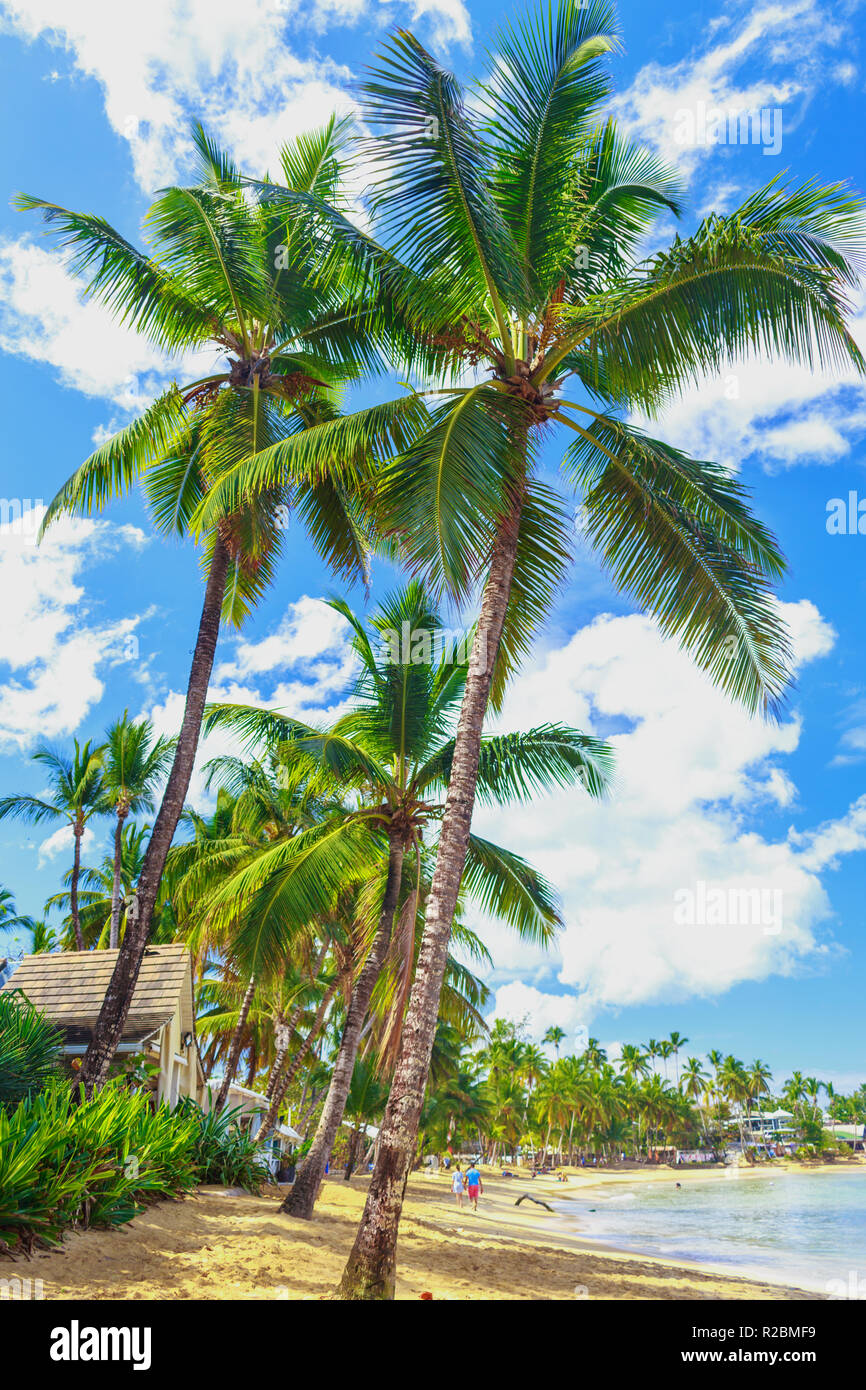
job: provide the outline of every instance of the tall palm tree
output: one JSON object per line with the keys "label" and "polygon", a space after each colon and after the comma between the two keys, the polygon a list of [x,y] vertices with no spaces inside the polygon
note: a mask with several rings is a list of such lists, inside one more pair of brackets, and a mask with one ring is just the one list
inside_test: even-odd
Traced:
{"label": "tall palm tree", "polygon": [[723,1054],[717,1049],[711,1049],[707,1055],[708,1060],[713,1069],[712,1093],[716,1101],[717,1109],[717,1121],[719,1129],[719,1141],[723,1144],[721,1107],[722,1101],[722,1094],[720,1080],[721,1069],[724,1062]]}
{"label": "tall palm tree", "polygon": [[667,1064],[668,1060],[674,1053],[674,1045],[672,1041],[667,1039],[663,1039],[658,1043],[659,1053],[663,1063],[666,1081],[668,1078],[668,1069]]}
{"label": "tall palm tree", "polygon": [[678,1056],[680,1049],[684,1047],[688,1042],[688,1038],[683,1036],[676,1031],[672,1031],[670,1035],[669,1041],[675,1062],[675,1077],[677,1086],[679,1086],[679,1077]]}
{"label": "tall palm tree", "polygon": [[688,1058],[685,1063],[682,1074],[678,1079],[678,1086],[681,1085],[683,1093],[699,1110],[704,1138],[706,1138],[707,1131],[704,1113],[700,1106],[700,1100],[706,1093],[709,1078],[698,1058]]}
{"label": "tall palm tree", "polygon": [[[608,0],[561,0],[500,37],[493,78],[466,101],[458,83],[409,32],[394,35],[365,86],[365,121],[376,134],[367,153],[379,162],[372,210],[384,247],[324,201],[275,191],[272,198],[312,232],[324,263],[360,269],[415,326],[415,344],[402,366],[433,378],[440,401],[419,437],[384,469],[376,500],[380,527],[400,540],[416,571],[457,597],[483,590],[428,914],[427,934],[362,1225],[342,1289],[346,1297],[391,1297],[399,1216],[427,1075],[450,931],[469,840],[483,719],[541,623],[568,563],[570,509],[538,476],[538,445],[558,425],[573,439],[563,458],[567,480],[581,491],[586,535],[620,587],[677,639],[718,685],[754,710],[774,708],[786,685],[789,648],[770,590],[784,563],[772,536],[750,513],[742,486],[722,468],[695,460],[625,423],[624,409],[654,414],[666,399],[702,374],[756,349],[787,360],[864,365],[846,325],[846,293],[858,280],[850,259],[862,246],[861,206],[838,187],[785,187],[777,179],[728,216],[707,218],[693,235],[640,263],[638,247],[657,216],[679,210],[679,184],[655,156],[628,143],[595,113],[608,88],[603,56],[616,46],[614,13]],[[240,463],[201,503],[195,525],[204,526],[251,492],[273,486],[295,467],[313,468],[334,441],[334,433],[312,431]],[[363,434],[373,416],[361,414],[339,428]]]}
{"label": "tall palm tree", "polygon": [[[119,893],[119,926],[125,926],[127,916],[134,916],[134,891],[144,862],[149,826],[123,825],[120,842],[98,867],[80,866],[78,885],[78,903],[81,934],[86,949],[108,947],[115,891]],[[72,870],[64,875],[65,890],[51,896],[44,904],[47,915],[55,908],[70,914],[64,921],[66,931],[60,942],[65,950],[72,948],[71,889]]]}
{"label": "tall palm tree", "polygon": [[115,816],[113,874],[109,939],[109,949],[118,948],[121,910],[121,859],[124,825],[128,816],[153,811],[155,789],[168,771],[173,751],[173,741],[163,736],[155,737],[152,723],[148,719],[131,720],[127,711],[107,729],[103,760],[103,784],[105,799]]}
{"label": "tall palm tree", "polygon": [[[44,527],[64,512],[90,514],[142,478],[157,526],[166,533],[186,535],[191,514],[228,467],[337,414],[330,389],[376,363],[370,309],[362,282],[344,268],[330,274],[304,237],[287,227],[199,127],[193,133],[200,166],[194,186],[162,189],[146,216],[153,253],[141,253],[103,219],[22,195],[19,206],[39,211],[72,254],[74,268],[88,277],[88,292],[161,349],[180,352],[213,348],[223,368],[165,391],[144,413],[99,448],[66,483],[47,510]],[[408,442],[400,422],[418,410],[410,402],[369,421],[366,438],[341,448],[335,442],[314,476],[292,477],[228,510],[218,509],[203,534],[205,591],[179,736],[139,882],[137,922],[126,933],[80,1075],[87,1091],[104,1080],[133,995],[163,871],[190,781],[221,618],[239,625],[272,580],[290,508],[306,525],[313,543],[334,571],[355,579],[365,576],[365,547],[352,488],[361,488],[375,439],[389,449]],[[283,177],[295,193],[335,199],[345,128],[332,120],[327,127],[284,148]]]}
{"label": "tall palm tree", "polygon": [[555,1050],[556,1059],[559,1060],[561,1043],[566,1039],[566,1031],[559,1026],[553,1025],[546,1030],[542,1040],[543,1044],[553,1045]]}
{"label": "tall palm tree", "polygon": [[[772,537],[748,512],[741,486],[723,470],[694,460],[624,423],[620,406],[656,411],[662,399],[706,370],[755,347],[792,360],[863,362],[845,323],[844,290],[857,282],[846,257],[862,235],[859,207],[837,188],[786,189],[777,182],[753,195],[730,217],[708,217],[695,234],[638,266],[635,247],[656,214],[678,209],[678,187],[654,156],[631,146],[592,115],[608,88],[601,57],[615,45],[613,12],[606,0],[562,0],[501,37],[494,76],[467,105],[456,81],[409,33],[395,35],[365,87],[367,123],[381,130],[374,210],[393,254],[408,260],[415,278],[392,275],[416,313],[424,346],[450,352],[453,374],[426,434],[388,469],[380,500],[385,525],[407,538],[406,548],[421,571],[456,594],[483,583],[472,675],[467,685],[428,913],[428,929],[362,1223],[340,1288],[347,1299],[393,1296],[398,1219],[424,1091],[450,928],[470,833],[481,733],[486,708],[526,649],[564,571],[568,551],[562,506],[537,477],[538,434],[555,422],[574,437],[564,461],[569,478],[581,488],[587,540],[598,547],[614,579],[682,643],[716,683],[755,710],[774,706],[786,683],[787,643],[767,589],[784,565]],[[568,376],[591,393],[591,405],[564,393]],[[456,373],[472,367],[472,384],[456,384]]]}
{"label": "tall palm tree", "polygon": [[632,1044],[624,1044],[620,1053],[619,1064],[623,1076],[630,1080],[645,1076],[649,1068],[646,1051],[638,1045]]}
{"label": "tall palm tree", "polygon": [[[441,618],[422,587],[414,581],[384,601],[370,622],[380,652],[362,623],[343,600],[330,603],[349,622],[358,669],[350,710],[330,730],[317,729],[274,713],[235,706],[213,707],[207,725],[232,728],[258,745],[289,751],[293,759],[358,790],[358,808],[351,820],[381,835],[388,864],[375,926],[353,988],[331,1084],[316,1137],[283,1208],[293,1215],[309,1219],[342,1116],[367,1009],[391,939],[407,852],[414,852],[418,885],[423,832],[442,815],[441,794],[448,781],[454,751],[453,722],[468,676],[461,642],[449,642],[433,661],[436,639],[443,635]],[[480,751],[479,792],[495,805],[528,798],[534,791],[579,782],[592,796],[604,793],[610,759],[607,745],[564,726],[545,726],[525,733],[487,737]],[[523,933],[545,941],[559,919],[550,891],[518,856],[477,836],[471,837],[464,868],[465,888],[486,909],[502,917]],[[286,865],[282,848],[266,850],[224,885],[222,899],[248,903],[250,927],[259,950],[266,950],[269,916],[295,884],[295,855]],[[407,995],[415,966],[414,923],[418,897],[407,904],[405,988]],[[402,1025],[403,1000],[397,1014]]]}
{"label": "tall palm tree", "polygon": [[103,788],[103,748],[95,746],[89,741],[81,746],[76,738],[72,757],[48,747],[39,747],[32,758],[47,770],[50,799],[24,795],[7,796],[0,800],[0,820],[11,817],[35,824],[59,820],[70,827],[73,840],[73,862],[70,876],[69,895],[71,921],[75,946],[79,951],[85,948],[80,919],[78,892],[81,863],[81,842],[89,821],[105,811]]}
{"label": "tall palm tree", "polygon": [[[340,800],[322,796],[319,787],[308,777],[279,778],[275,769],[255,759],[248,762],[231,756],[214,759],[207,766],[208,785],[219,782],[217,808],[210,821],[189,811],[185,818],[194,831],[191,841],[176,845],[170,852],[167,868],[173,883],[172,896],[181,913],[186,941],[197,954],[213,950],[223,954],[229,971],[241,964],[247,981],[224,1062],[222,1079],[213,1105],[219,1110],[225,1104],[240,1058],[248,1016],[253,1009],[257,987],[282,1000],[275,1020],[286,1046],[277,1050],[268,1087],[268,1099],[278,1083],[288,1047],[304,1005],[304,994],[321,970],[331,942],[325,921],[313,913],[308,883],[293,903],[287,898],[271,928],[279,943],[268,962],[246,958],[236,941],[238,916],[244,904],[220,893],[238,869],[253,862],[263,850],[279,845],[294,846],[307,831],[342,813]],[[290,987],[288,976],[294,972],[297,977]]]}
{"label": "tall palm tree", "polygon": [[13,931],[22,928],[33,933],[40,925],[29,914],[20,914],[16,913],[15,896],[12,890],[0,887],[0,931]]}
{"label": "tall palm tree", "polygon": [[760,1104],[762,1096],[770,1094],[770,1083],[772,1079],[772,1070],[768,1064],[756,1058],[746,1069],[747,1087],[747,1101],[748,1111],[750,1118],[752,1105],[757,1102],[760,1115]]}
{"label": "tall palm tree", "polygon": [[730,1054],[725,1058],[719,1073],[719,1081],[726,1098],[737,1107],[737,1120],[742,1148],[746,1153],[746,1145],[743,1121],[743,1116],[748,1106],[749,1086],[747,1074],[742,1062]]}

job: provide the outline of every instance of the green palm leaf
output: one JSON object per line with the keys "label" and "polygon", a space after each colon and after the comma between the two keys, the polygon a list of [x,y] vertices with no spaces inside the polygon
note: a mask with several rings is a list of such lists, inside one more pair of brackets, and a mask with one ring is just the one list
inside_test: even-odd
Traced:
{"label": "green palm leaf", "polygon": [[607,417],[598,417],[586,430],[567,420],[581,434],[566,454],[566,467],[582,492],[586,537],[599,551],[616,584],[652,613],[664,634],[674,635],[718,685],[753,710],[774,711],[789,676],[790,648],[769,583],[784,572],[784,560],[770,532],[749,513],[745,489],[720,466],[694,461],[677,450]]}
{"label": "green palm leaf", "polygon": [[545,878],[518,855],[504,849],[476,835],[470,835],[462,886],[480,909],[495,916],[517,930],[522,939],[544,946],[549,945],[563,922],[555,892]]}

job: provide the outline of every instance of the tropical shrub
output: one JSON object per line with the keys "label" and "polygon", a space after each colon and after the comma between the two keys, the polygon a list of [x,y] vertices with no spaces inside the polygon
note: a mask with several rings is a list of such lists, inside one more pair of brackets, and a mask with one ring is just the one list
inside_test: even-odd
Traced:
{"label": "tropical shrub", "polygon": [[206,1113],[192,1099],[186,1098],[176,1111],[193,1117],[196,1123],[194,1157],[199,1182],[243,1187],[251,1191],[258,1191],[264,1175],[261,1160],[261,1149],[239,1123],[242,1108],[227,1109]]}
{"label": "tropical shrub", "polygon": [[58,1033],[45,1017],[19,992],[0,993],[0,1108],[14,1106],[27,1097],[40,1091],[48,1079],[58,1067],[61,1055],[61,1041]]}
{"label": "tropical shrub", "polygon": [[93,1225],[116,1226],[133,1219],[149,1202],[186,1193],[202,1182],[221,1181],[257,1190],[263,1174],[252,1158],[256,1146],[226,1120],[224,1132],[195,1106],[153,1109],[147,1093],[131,1091],[119,1080],[108,1084],[89,1099],[76,1104],[68,1084],[59,1080],[49,1082],[39,1094],[31,1094],[14,1109],[0,1109],[0,1249],[58,1243],[66,1229]]}

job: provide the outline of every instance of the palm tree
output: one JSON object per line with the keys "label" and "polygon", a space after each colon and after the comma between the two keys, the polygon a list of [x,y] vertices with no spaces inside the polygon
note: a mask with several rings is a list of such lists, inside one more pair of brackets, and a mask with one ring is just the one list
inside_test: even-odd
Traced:
{"label": "palm tree", "polygon": [[[356,787],[359,807],[349,822],[382,836],[387,868],[375,929],[355,981],[330,1088],[316,1137],[283,1208],[293,1215],[309,1219],[342,1116],[365,1016],[391,940],[407,852],[414,852],[418,886],[423,829],[442,815],[441,793],[448,780],[455,745],[451,727],[468,677],[460,642],[445,646],[436,662],[431,659],[443,622],[422,587],[413,582],[384,601],[370,623],[381,644],[378,655],[364,625],[341,599],[330,604],[349,622],[358,669],[351,709],[329,730],[316,729],[274,713],[237,706],[213,707],[207,723],[237,730],[254,744],[280,750],[345,788]],[[610,758],[607,746],[564,726],[546,726],[521,734],[490,736],[480,749],[479,792],[495,804],[528,798],[536,790],[578,782],[595,796],[604,792]],[[546,941],[559,918],[550,891],[519,857],[477,836],[471,837],[464,869],[465,887],[484,909],[502,917],[521,932]],[[227,902],[245,901],[257,950],[266,951],[269,916],[296,885],[295,854],[286,865],[284,849],[268,849],[224,885],[221,896]],[[407,907],[404,988],[397,1015],[400,1026],[414,967],[416,895]],[[395,648],[393,634],[409,637]]]}
{"label": "palm tree", "polygon": [[727,1099],[737,1107],[737,1120],[742,1148],[748,1157],[743,1124],[743,1114],[748,1105],[749,1085],[747,1074],[742,1062],[730,1054],[725,1058],[719,1073],[720,1084]]}
{"label": "palm tree", "polygon": [[720,1080],[721,1071],[724,1061],[723,1054],[717,1049],[711,1049],[707,1055],[708,1060],[713,1069],[713,1076],[712,1091],[717,1103],[717,1121],[719,1128],[719,1137],[720,1143],[725,1142],[722,1133],[722,1118],[721,1114],[722,1094]]}
{"label": "palm tree", "polygon": [[387,1097],[387,1086],[378,1075],[372,1061],[359,1057],[355,1064],[345,1104],[345,1114],[353,1123],[349,1140],[345,1174],[346,1182],[350,1179],[357,1163],[359,1146],[367,1125],[377,1119],[384,1109]]}
{"label": "palm tree", "polygon": [[607,1056],[606,1051],[602,1048],[598,1039],[593,1037],[588,1037],[585,1049],[583,1055],[588,1066],[593,1069],[599,1069],[607,1062]]}
{"label": "palm tree", "polygon": [[698,1058],[688,1058],[684,1066],[681,1078],[678,1078],[678,1086],[682,1084],[682,1090],[686,1097],[695,1104],[699,1110],[704,1139],[707,1135],[706,1121],[703,1111],[700,1107],[700,1098],[706,1094],[709,1077]]}
{"label": "palm tree", "polygon": [[34,753],[33,760],[47,770],[51,800],[27,795],[8,796],[0,800],[0,820],[9,817],[20,819],[32,824],[40,824],[47,821],[61,821],[70,827],[73,839],[73,861],[70,878],[69,895],[71,920],[76,950],[84,950],[84,944],[79,913],[78,888],[81,864],[81,842],[88,823],[94,816],[104,813],[102,761],[104,750],[89,741],[81,746],[76,738],[72,757],[43,746]]}
{"label": "palm tree", "polygon": [[[237,923],[243,902],[222,891],[237,870],[253,862],[262,851],[279,845],[294,847],[305,833],[342,816],[340,800],[322,796],[320,788],[307,777],[279,778],[278,771],[254,759],[249,763],[233,756],[213,759],[207,766],[208,785],[220,782],[216,811],[210,821],[189,811],[184,818],[194,831],[192,840],[171,849],[167,866],[174,901],[182,915],[187,942],[198,955],[213,950],[222,953],[230,970],[242,964],[247,986],[235,1015],[234,1032],[225,1056],[222,1080],[213,1105],[218,1110],[224,1105],[239,1062],[248,1019],[259,984],[280,1001],[275,1021],[285,1045],[277,1050],[268,1087],[268,1100],[277,1089],[288,1047],[304,1005],[304,994],[321,970],[331,942],[327,920],[328,894],[319,900],[317,916],[307,882],[294,903],[284,900],[279,918],[272,921],[272,931],[279,941],[269,960],[245,956],[243,943],[237,939]],[[287,991],[288,975],[301,973]],[[295,1011],[287,1020],[282,1005]]]}
{"label": "palm tree", "polygon": [[14,894],[12,890],[0,887],[0,931],[11,931],[22,928],[34,934],[39,927],[44,927],[44,923],[37,923],[32,916],[25,914],[18,914],[16,911]]}
{"label": "palm tree", "polygon": [[760,1116],[760,1103],[761,1097],[770,1093],[770,1083],[772,1079],[772,1071],[769,1065],[757,1058],[746,1068],[747,1088],[747,1105],[749,1117],[751,1118],[751,1107],[757,1101]]}
{"label": "palm tree", "polygon": [[659,1055],[663,1062],[665,1076],[665,1080],[669,1079],[667,1065],[668,1059],[674,1054],[674,1046],[671,1040],[660,1040],[658,1045]]}
{"label": "palm tree", "polygon": [[678,1058],[679,1050],[687,1044],[689,1039],[680,1034],[676,1031],[671,1031],[669,1042],[675,1061],[675,1077],[677,1086],[679,1086],[679,1077]]}
{"label": "palm tree", "polygon": [[115,814],[113,879],[108,947],[115,950],[118,946],[121,910],[121,859],[124,825],[128,816],[154,811],[153,797],[157,786],[167,772],[173,752],[173,741],[161,736],[155,738],[152,723],[146,719],[131,721],[127,710],[107,731],[103,760],[103,785],[106,802]]}
{"label": "palm tree", "polygon": [[620,1069],[624,1077],[630,1080],[645,1076],[648,1070],[647,1053],[639,1045],[629,1044],[624,1044],[621,1051],[619,1061]]}
{"label": "palm tree", "polygon": [[[618,410],[624,405],[655,411],[662,399],[701,372],[755,347],[790,359],[863,361],[845,324],[844,288],[857,280],[845,257],[860,237],[859,207],[838,189],[765,187],[729,217],[710,216],[695,234],[638,266],[635,247],[657,213],[678,209],[678,187],[655,157],[622,141],[612,124],[594,124],[593,111],[608,89],[601,58],[614,46],[614,15],[606,0],[562,0],[501,37],[494,78],[467,105],[455,79],[407,32],[394,35],[365,87],[367,123],[383,133],[372,143],[381,160],[373,210],[389,237],[390,260],[348,233],[350,249],[390,281],[417,319],[420,354],[441,353],[453,371],[426,434],[387,470],[379,501],[385,525],[403,536],[415,566],[457,595],[483,582],[482,602],[428,911],[428,940],[410,1004],[406,1046],[395,1074],[364,1217],[342,1285],[343,1297],[378,1298],[393,1294],[394,1254],[405,1176],[423,1096],[450,927],[469,839],[481,729],[491,691],[495,699],[526,648],[568,563],[563,510],[535,472],[537,434],[554,421],[575,436],[565,460],[570,479],[583,489],[586,539],[598,546],[613,578],[683,644],[715,682],[754,709],[774,706],[786,683],[786,642],[767,590],[784,563],[769,533],[749,515],[740,485],[721,469],[695,461],[627,425]],[[562,394],[569,375],[594,396],[591,407]],[[472,367],[472,385],[449,383]],[[398,257],[410,262],[406,276],[394,265]]]}
{"label": "palm tree", "polygon": [[[74,269],[88,276],[88,292],[163,350],[179,352],[212,347],[224,361],[223,369],[167,390],[141,416],[102,445],[65,484],[47,510],[44,527],[65,512],[89,514],[142,478],[157,526],[167,534],[186,535],[191,514],[228,467],[336,415],[329,388],[374,364],[370,313],[361,281],[344,270],[330,275],[305,238],[292,231],[199,127],[194,130],[200,175],[195,186],[163,189],[146,215],[153,253],[140,252],[102,219],[22,195],[19,207],[38,210],[72,252]],[[80,1074],[87,1091],[105,1079],[133,994],[164,867],[189,786],[221,618],[238,626],[272,580],[290,507],[307,525],[312,541],[333,570],[353,579],[365,576],[365,542],[350,487],[361,488],[374,436],[388,449],[408,442],[400,421],[419,411],[411,404],[379,412],[379,429],[369,421],[366,440],[332,446],[315,475],[296,476],[227,510],[218,509],[203,535],[205,590],[180,732],[138,886],[138,919],[126,934]],[[346,128],[333,120],[324,128],[284,148],[282,158],[285,181],[298,194],[335,198]]]}
{"label": "palm tree", "polygon": [[[386,468],[377,500],[382,527],[400,538],[418,570],[454,594],[484,589],[429,910],[427,945],[410,1007],[407,1048],[396,1075],[361,1233],[343,1287],[346,1297],[390,1295],[401,1196],[421,1107],[451,924],[470,832],[481,729],[491,691],[497,699],[564,574],[568,551],[565,509],[537,477],[535,443],[540,429],[554,421],[575,436],[565,460],[569,478],[582,489],[587,539],[598,547],[615,580],[679,640],[718,684],[754,709],[774,706],[786,683],[787,647],[768,589],[784,565],[771,535],[749,514],[741,486],[722,469],[695,461],[624,423],[622,406],[653,413],[666,397],[702,372],[755,348],[792,360],[863,362],[845,323],[844,289],[857,281],[848,259],[861,237],[860,206],[837,188],[786,188],[775,181],[726,218],[713,215],[691,236],[638,266],[635,249],[655,216],[678,208],[678,185],[655,157],[622,141],[612,124],[595,124],[593,112],[608,88],[601,58],[615,45],[613,12],[606,0],[564,0],[502,38],[494,78],[467,107],[457,81],[407,32],[394,35],[365,88],[367,124],[383,133],[372,141],[372,158],[380,157],[373,212],[390,243],[385,249],[325,203],[283,195],[283,203],[316,227],[325,261],[362,267],[416,325],[416,347],[408,366],[439,373],[441,399],[421,437]],[[277,446],[226,478],[200,508],[199,525],[250,489],[271,486],[293,465],[309,466],[329,436]],[[592,407],[562,396],[569,375],[595,399]]]}
{"label": "palm tree", "polygon": [[[80,867],[78,883],[78,899],[81,934],[85,948],[108,948],[115,892],[118,892],[119,924],[125,926],[128,917],[134,916],[134,891],[144,862],[149,826],[123,825],[119,845],[115,844],[112,854],[105,857],[99,867]],[[71,907],[71,870],[64,875],[66,890],[53,895],[45,903],[46,915],[56,908],[69,913],[64,922],[67,931],[60,941],[64,949],[69,949],[72,930]]]}
{"label": "palm tree", "polygon": [[565,1030],[558,1026],[552,1025],[546,1031],[541,1042],[548,1045],[553,1045],[555,1050],[556,1059],[559,1060],[561,1043],[566,1039],[566,1034]]}

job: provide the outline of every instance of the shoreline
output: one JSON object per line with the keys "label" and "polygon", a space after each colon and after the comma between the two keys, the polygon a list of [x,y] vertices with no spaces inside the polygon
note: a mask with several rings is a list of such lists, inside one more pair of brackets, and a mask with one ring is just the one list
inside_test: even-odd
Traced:
{"label": "shoreline", "polygon": [[[805,1164],[777,1159],[773,1164],[764,1166],[711,1167],[679,1170],[675,1167],[613,1169],[600,1173],[594,1171],[590,1179],[572,1186],[571,1178],[575,1170],[569,1170],[570,1181],[567,1186],[545,1178],[551,1198],[561,1202],[578,1201],[599,1189],[624,1185],[631,1186],[654,1183],[679,1183],[682,1187],[745,1180],[772,1180],[780,1175],[811,1176],[837,1176],[846,1172],[853,1173],[866,1171],[864,1160]],[[620,1255],[700,1270],[718,1275],[758,1281],[776,1286],[781,1290],[793,1290],[826,1297],[819,1282],[812,1284],[781,1278],[776,1270],[756,1264],[728,1264],[682,1256],[657,1255],[637,1245],[631,1246],[618,1241],[586,1235],[581,1232],[580,1237],[590,1247],[614,1252]],[[578,1178],[582,1178],[586,1170],[576,1170]]]}
{"label": "shoreline", "polygon": [[[524,1193],[555,1203],[613,1183],[641,1181],[641,1169],[591,1175],[592,1181],[559,1184],[547,1177],[506,1179],[487,1173],[479,1213],[456,1209],[448,1175],[411,1175],[398,1248],[397,1299],[410,1300],[425,1296],[452,1301],[525,1300],[823,1300],[827,1294],[750,1271],[614,1248],[571,1226],[570,1214],[514,1202]],[[204,1188],[185,1200],[155,1204],[123,1228],[74,1232],[59,1251],[34,1251],[31,1259],[1,1260],[2,1274],[17,1273],[41,1279],[46,1300],[277,1299],[331,1299],[354,1237],[366,1193],[367,1178],[332,1177],[325,1181],[313,1221],[301,1222],[279,1212],[280,1195],[269,1188],[262,1197],[238,1193],[236,1189]],[[646,1174],[643,1180],[683,1181],[670,1169]],[[724,1178],[724,1169],[709,1174],[694,1171],[692,1179]]]}

